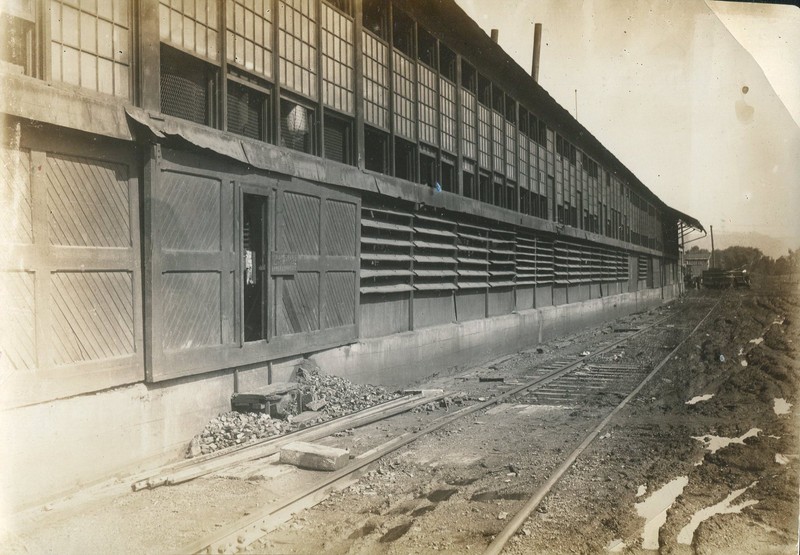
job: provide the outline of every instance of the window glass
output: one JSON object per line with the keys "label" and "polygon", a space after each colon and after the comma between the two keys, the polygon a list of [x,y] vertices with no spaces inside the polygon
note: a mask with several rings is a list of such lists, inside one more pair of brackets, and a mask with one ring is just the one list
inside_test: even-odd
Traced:
{"label": "window glass", "polygon": [[100,2],[93,0],[50,0],[51,30],[52,79],[64,82],[103,93],[125,98],[129,98],[130,66],[130,9],[128,0],[107,0]]}

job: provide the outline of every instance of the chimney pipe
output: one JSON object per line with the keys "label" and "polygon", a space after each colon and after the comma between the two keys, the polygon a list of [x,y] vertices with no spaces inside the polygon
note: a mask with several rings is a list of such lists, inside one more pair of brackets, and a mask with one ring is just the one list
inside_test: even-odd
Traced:
{"label": "chimney pipe", "polygon": [[496,43],[498,42],[499,38],[499,30],[497,29],[491,29],[491,40]]}
{"label": "chimney pipe", "polygon": [[540,59],[541,38],[542,32],[542,24],[536,22],[534,32],[533,56],[532,61],[532,74],[534,81],[538,82]]}

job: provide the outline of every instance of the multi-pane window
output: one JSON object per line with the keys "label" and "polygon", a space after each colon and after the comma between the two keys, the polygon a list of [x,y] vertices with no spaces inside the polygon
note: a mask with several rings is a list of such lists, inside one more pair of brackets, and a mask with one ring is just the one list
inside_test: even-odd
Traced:
{"label": "multi-pane window", "polygon": [[365,169],[385,174],[389,172],[389,138],[388,134],[365,125],[364,133],[365,139]]}
{"label": "multi-pane window", "polygon": [[316,97],[317,75],[316,1],[312,0],[279,0],[279,34],[280,78],[282,86],[309,97]]}
{"label": "multi-pane window", "polygon": [[456,87],[453,83],[446,79],[440,78],[439,82],[440,88],[439,107],[440,105],[441,145],[442,149],[454,153],[456,152],[456,105],[455,101],[456,93]]}
{"label": "multi-pane window", "polygon": [[314,125],[314,111],[311,109],[287,99],[281,99],[280,108],[281,109],[280,118],[281,133],[280,138],[281,146],[308,153],[314,153],[315,149],[313,133]]}
{"label": "multi-pane window", "polygon": [[464,157],[476,160],[478,135],[477,134],[477,100],[476,96],[477,84],[477,74],[474,68],[462,60],[461,67],[462,135],[462,153]]}
{"label": "multi-pane window", "polygon": [[500,87],[494,86],[492,92],[492,102],[493,106],[492,117],[492,135],[494,159],[494,171],[504,173],[506,169],[504,162],[505,138],[504,107],[504,95]]}
{"label": "multi-pane window", "polygon": [[324,152],[325,158],[339,162],[348,164],[352,163],[352,123],[347,119],[333,116],[326,110],[324,121]]}
{"label": "multi-pane window", "polygon": [[362,0],[362,11],[363,29],[368,31],[380,38],[385,40],[388,35],[387,14],[388,16],[388,3],[383,0]]}
{"label": "multi-pane window", "polygon": [[438,94],[436,89],[437,79],[436,73],[421,63],[418,67],[418,105],[419,127],[419,139],[432,145],[438,145],[437,116],[438,108],[438,104],[437,100]]}
{"label": "multi-pane window", "polygon": [[415,25],[413,20],[403,12],[395,8],[393,11],[393,30],[393,44],[396,50],[398,50],[409,56],[414,56],[414,33]]}
{"label": "multi-pane window", "polygon": [[[214,0],[161,0],[159,8],[160,22],[160,36],[162,41],[184,50],[213,61],[218,61],[219,55],[219,28],[218,3]],[[100,0],[99,5],[104,3]]]}
{"label": "multi-pane window", "polygon": [[343,112],[352,113],[354,109],[354,58],[353,31],[354,27],[352,19],[323,2],[321,10],[323,82],[323,100],[325,104]]}
{"label": "multi-pane window", "polygon": [[389,127],[388,114],[389,90],[388,85],[389,81],[388,70],[388,49],[387,45],[369,32],[365,31],[362,34],[363,38],[362,47],[363,51],[364,85],[364,113],[365,121],[372,124],[385,129]]}
{"label": "multi-pane window", "polygon": [[229,80],[227,84],[227,131],[258,140],[268,140],[268,129],[269,97],[266,93],[237,82]]}
{"label": "multi-pane window", "polygon": [[104,1],[88,0],[71,1],[63,0],[50,0],[52,79],[96,91],[125,98],[129,97],[130,81],[130,8],[128,0],[108,0]]}
{"label": "multi-pane window", "polygon": [[482,75],[479,74],[477,95],[478,103],[478,141],[479,163],[481,168],[490,169],[492,166],[491,154],[492,150],[492,127],[491,104],[491,82]]}
{"label": "multi-pane window", "polygon": [[506,110],[505,133],[505,147],[506,175],[510,178],[514,177],[516,169],[516,142],[517,138],[516,129],[516,121],[517,117],[516,110],[516,104],[511,97],[506,97],[505,112]]}
{"label": "multi-pane window", "polygon": [[414,85],[414,62],[396,50],[393,57],[394,69],[394,91],[395,129],[396,134],[412,140],[416,140],[416,119],[414,107],[415,102]]}
{"label": "multi-pane window", "polygon": [[217,68],[199,59],[162,44],[160,60],[160,104],[162,113],[188,120],[197,123],[211,126],[215,124],[215,112],[214,108],[216,100],[215,88]]}
{"label": "multi-pane window", "polygon": [[227,0],[225,4],[226,8],[226,57],[228,62],[252,72],[268,78],[272,77],[272,13],[270,0]]}
{"label": "multi-pane window", "polygon": [[462,155],[475,161],[477,154],[477,126],[476,122],[477,114],[477,103],[475,95],[462,88]]}
{"label": "multi-pane window", "polygon": [[18,0],[14,2],[6,2],[0,11],[0,36],[4,37],[5,44],[0,49],[0,66],[5,71],[16,72],[31,76],[34,72],[35,13],[33,0]]}

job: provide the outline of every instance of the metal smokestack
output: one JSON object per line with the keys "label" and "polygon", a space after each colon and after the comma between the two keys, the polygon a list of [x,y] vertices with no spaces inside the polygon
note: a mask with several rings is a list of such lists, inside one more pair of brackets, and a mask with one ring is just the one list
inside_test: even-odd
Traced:
{"label": "metal smokestack", "polygon": [[499,38],[499,30],[497,29],[491,29],[491,40],[496,43],[498,42]]}
{"label": "metal smokestack", "polygon": [[540,59],[541,40],[542,30],[542,23],[535,23],[532,63],[532,74],[534,81],[538,82]]}

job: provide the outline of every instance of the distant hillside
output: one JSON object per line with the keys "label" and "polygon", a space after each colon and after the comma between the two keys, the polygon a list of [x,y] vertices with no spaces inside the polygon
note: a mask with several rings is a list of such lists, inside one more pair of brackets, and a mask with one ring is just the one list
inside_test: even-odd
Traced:
{"label": "distant hillside", "polygon": [[[715,232],[714,239],[716,249],[722,249],[734,246],[738,246],[758,248],[766,255],[775,259],[787,255],[789,249],[796,250],[800,247],[800,238],[794,238],[788,237],[778,238],[758,233],[752,232],[736,233],[738,232],[724,233]],[[710,250],[711,246],[710,236],[702,240],[692,244],[692,246],[696,245]]]}

